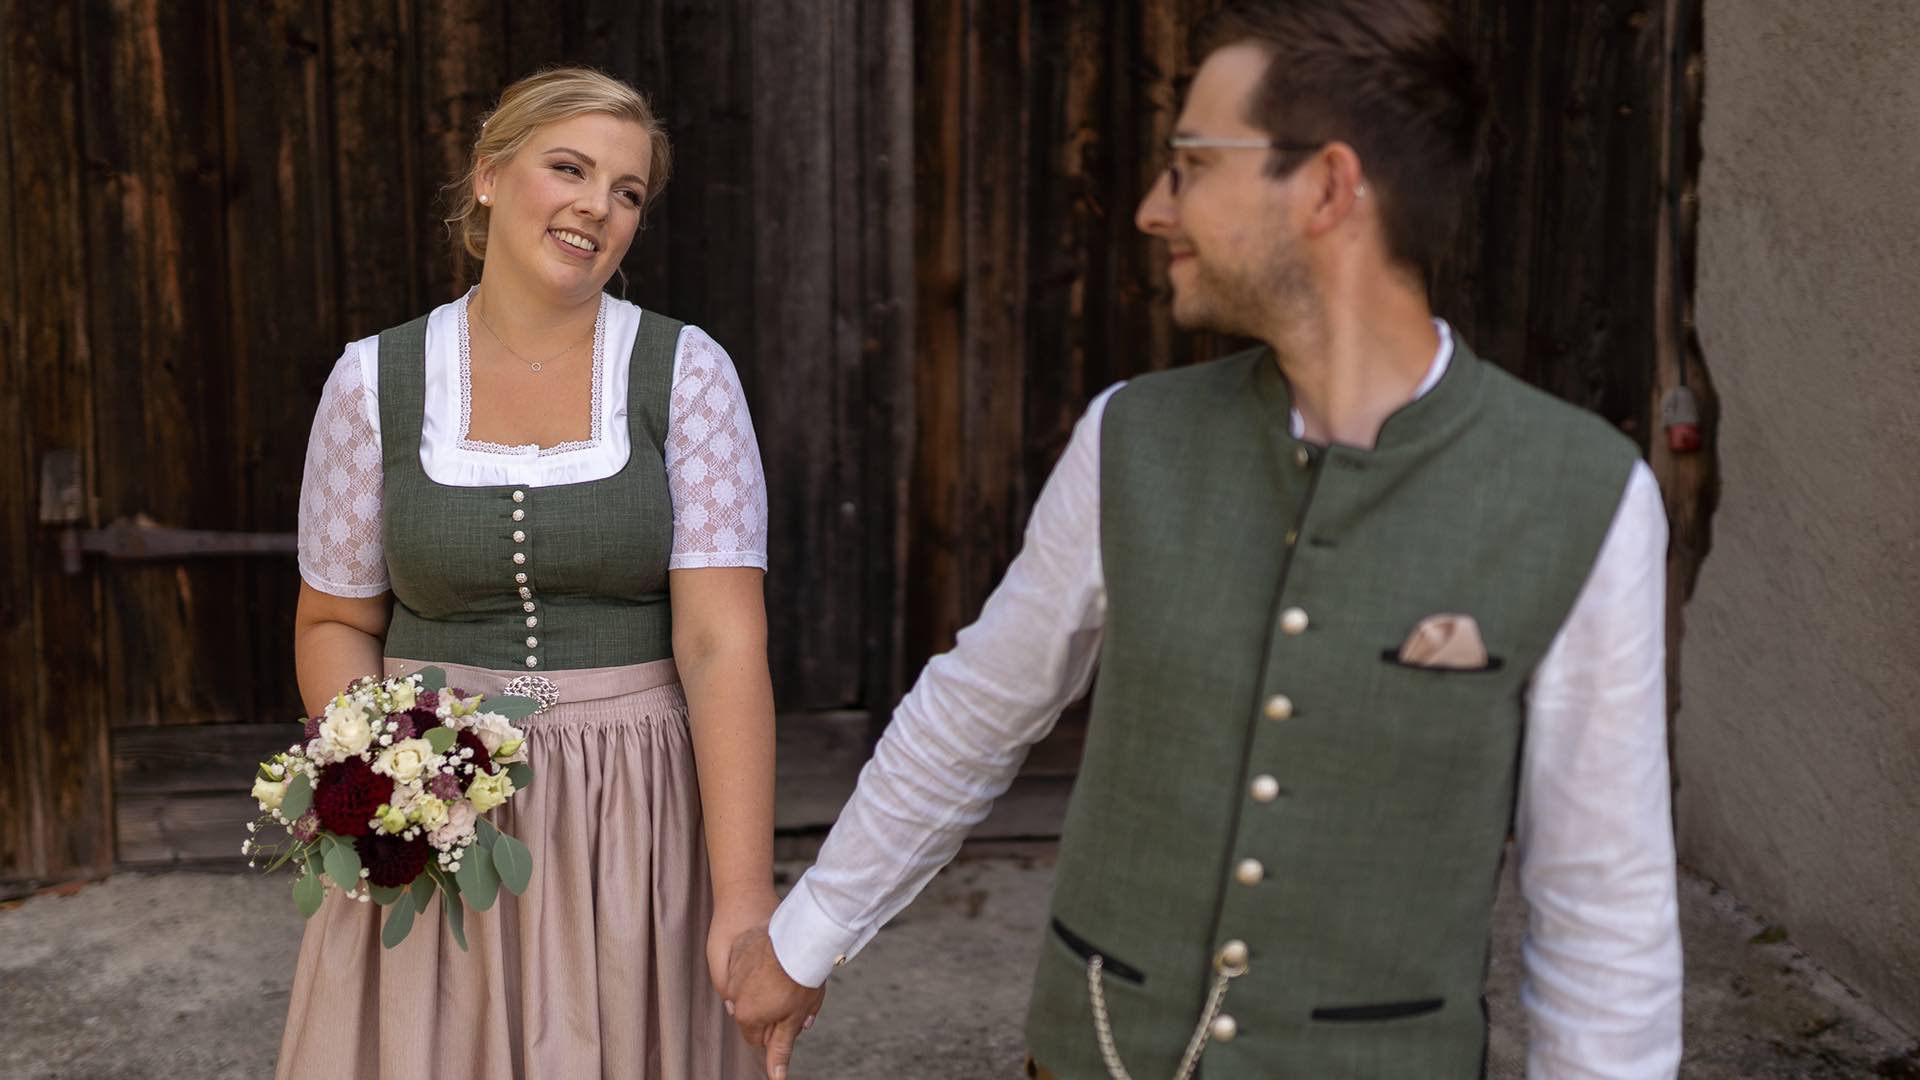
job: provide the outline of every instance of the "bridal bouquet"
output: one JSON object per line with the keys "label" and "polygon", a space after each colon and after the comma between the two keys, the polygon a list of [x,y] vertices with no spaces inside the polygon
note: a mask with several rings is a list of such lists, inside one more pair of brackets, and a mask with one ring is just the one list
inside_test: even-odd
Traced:
{"label": "bridal bouquet", "polygon": [[[450,932],[464,951],[464,906],[487,911],[503,886],[518,896],[531,881],[531,856],[524,844],[500,831],[483,816],[528,788],[534,777],[525,759],[525,733],[513,724],[539,707],[530,697],[488,697],[446,688],[444,671],[428,668],[404,677],[360,678],[328,704],[322,716],[305,720],[304,739],[260,765],[251,793],[264,813],[249,826],[243,853],[266,862],[269,872],[293,862],[301,874],[292,890],[297,908],[310,919],[332,887],[354,900],[387,907],[381,940],[387,949],[399,944],[438,889]],[[284,828],[284,839],[262,840],[262,826]]]}

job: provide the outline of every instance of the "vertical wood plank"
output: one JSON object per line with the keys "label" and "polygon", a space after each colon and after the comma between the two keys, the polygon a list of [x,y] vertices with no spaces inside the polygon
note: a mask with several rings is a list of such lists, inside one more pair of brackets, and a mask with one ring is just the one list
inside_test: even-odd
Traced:
{"label": "vertical wood plank", "polygon": [[[763,356],[756,338],[754,240],[754,132],[753,6],[740,0],[701,4],[678,0],[667,5],[663,23],[650,37],[657,43],[670,43],[670,70],[652,55],[634,73],[640,87],[650,94],[674,144],[674,175],[627,263],[636,291],[675,316],[704,327],[733,356],[758,419],[760,402],[784,379],[784,350],[776,347]],[[791,647],[794,634],[773,641],[775,650]],[[812,167],[826,168],[824,156]]]}
{"label": "vertical wood plank", "polygon": [[[417,165],[413,128],[419,84],[410,47],[412,28],[403,0],[332,0],[328,7],[327,85],[333,135],[333,170],[331,176],[336,321],[326,339],[336,356],[341,345],[413,318],[428,306],[418,278],[422,264],[450,260],[450,240],[430,210],[435,179]],[[316,406],[324,375],[309,384],[305,399],[310,409]]]}
{"label": "vertical wood plank", "polygon": [[1456,11],[1456,28],[1489,86],[1488,136],[1477,167],[1476,202],[1451,257],[1436,276],[1435,305],[1484,355],[1558,396],[1599,413],[1645,443],[1648,431],[1647,393],[1652,381],[1658,184],[1651,171],[1660,154],[1664,19],[1655,0],[1618,5],[1564,7],[1467,0]]}
{"label": "vertical wood plank", "polygon": [[863,462],[864,582],[862,652],[865,662],[862,691],[870,715],[870,731],[876,735],[904,688],[903,654],[905,625],[906,535],[905,522],[913,415],[913,124],[913,0],[858,3],[861,69],[857,91],[862,110],[860,227],[863,258],[861,309],[850,316],[851,329],[865,328],[860,342],[864,380],[855,402],[865,402],[863,435],[855,451]]}
{"label": "vertical wood plank", "polygon": [[857,599],[860,559],[858,522],[844,510],[856,492],[852,461],[840,443],[852,403],[843,396],[833,318],[837,235],[832,191],[842,166],[832,124],[835,66],[850,59],[851,43],[834,40],[835,23],[783,6],[757,6],[752,27],[755,341],[762,350],[779,348],[781,378],[777,387],[765,386],[754,404],[767,453],[771,534],[769,602],[774,609],[804,613],[808,645],[774,670],[775,690],[785,709],[853,702],[859,690]]}
{"label": "vertical wood plank", "polygon": [[[91,167],[87,249],[98,446],[94,490],[108,519],[146,514],[163,523],[214,529],[242,528],[242,449],[236,441],[237,406],[223,262],[221,108],[213,5],[131,1],[85,8],[83,145]],[[245,697],[222,692],[223,672],[252,672],[258,644],[232,606],[242,591],[242,570],[232,561],[201,560],[190,564],[101,563],[107,604],[104,626],[109,710],[117,724],[152,724],[234,719],[249,707]]]}
{"label": "vertical wood plank", "polygon": [[[30,12],[9,4],[4,19],[5,76],[0,88],[6,118],[9,189],[15,213],[9,250],[12,306],[8,313],[6,376],[22,425],[7,434],[28,478],[22,524],[39,498],[39,460],[50,449],[77,450],[89,475],[94,471],[93,355],[89,331],[80,132],[80,20],[67,4]],[[54,529],[30,523],[12,560],[24,569],[23,589],[5,601],[21,619],[9,618],[9,657],[30,657],[8,694],[26,712],[0,727],[0,743],[18,764],[0,778],[7,792],[6,860],[0,864],[0,880],[29,883],[98,874],[111,866],[112,839],[99,623],[100,597],[94,576],[62,574]],[[34,636],[24,654],[10,651],[23,624]],[[18,210],[32,207],[32,243],[18,242],[26,226]]]}
{"label": "vertical wood plank", "polygon": [[[0,568],[0,655],[10,658],[34,658],[38,636],[29,546],[50,531],[33,523],[39,488],[39,469],[25,396],[28,374],[25,319],[15,262],[20,245],[15,222],[15,175],[12,167],[15,51],[26,43],[16,36],[21,13],[15,0],[0,0],[0,425],[0,472],[20,479],[5,497],[4,539],[0,548],[11,554]],[[0,696],[13,703],[14,721],[0,725],[0,898],[11,894],[4,883],[30,881],[40,876],[44,857],[39,730],[42,713],[32,668],[21,659],[6,663],[0,673]]]}
{"label": "vertical wood plank", "polygon": [[908,517],[906,663],[910,670],[946,646],[966,616],[967,597],[960,568],[960,416],[967,267],[964,222],[964,172],[969,143],[963,121],[967,71],[965,60],[969,0],[915,0],[914,176],[916,269],[914,337],[916,357],[914,389],[915,428]]}
{"label": "vertical wood plank", "polygon": [[[292,531],[296,526],[298,493],[314,400],[311,390],[323,382],[337,355],[332,164],[323,53],[328,31],[320,9],[302,0],[247,3],[238,11],[231,0],[220,0],[217,49],[222,64],[227,311],[234,383],[239,396],[234,421],[241,458],[242,528],[264,531]],[[261,643],[245,680],[252,706],[236,720],[300,714],[291,646],[296,588],[291,566],[282,560],[246,560],[237,567],[246,587],[230,617],[243,622],[250,639]]]}
{"label": "vertical wood plank", "polygon": [[1030,499],[1023,463],[1026,352],[1028,192],[1035,181],[1030,169],[1028,135],[1030,121],[1028,26],[1031,4],[1022,2],[974,5],[968,29],[964,127],[977,141],[965,164],[964,220],[969,278],[963,313],[961,457],[965,471],[960,504],[961,581],[973,602],[967,605],[969,618],[1011,561]]}

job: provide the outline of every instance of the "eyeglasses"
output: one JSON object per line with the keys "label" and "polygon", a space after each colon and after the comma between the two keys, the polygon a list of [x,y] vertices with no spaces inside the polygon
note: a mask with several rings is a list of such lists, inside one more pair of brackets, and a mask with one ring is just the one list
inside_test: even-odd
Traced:
{"label": "eyeglasses", "polygon": [[1171,193],[1177,196],[1180,192],[1182,181],[1181,151],[1199,149],[1258,149],[1287,153],[1315,151],[1322,145],[1275,140],[1265,140],[1253,138],[1223,138],[1175,135],[1165,142],[1166,161],[1162,167],[1170,182]]}

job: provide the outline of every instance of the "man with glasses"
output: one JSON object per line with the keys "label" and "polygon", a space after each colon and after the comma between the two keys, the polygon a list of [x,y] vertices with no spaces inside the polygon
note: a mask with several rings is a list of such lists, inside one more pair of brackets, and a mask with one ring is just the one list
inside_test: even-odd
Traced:
{"label": "man with glasses", "polygon": [[1496,881],[1510,829],[1530,914],[1524,991],[1532,1076],[1672,1077],[1678,1068],[1680,976],[1663,689],[1665,518],[1656,485],[1632,444],[1597,419],[1525,386],[1478,358],[1428,309],[1427,284],[1467,198],[1481,107],[1441,5],[1413,0],[1271,0],[1228,4],[1195,31],[1200,67],[1137,225],[1167,245],[1176,322],[1260,340],[1259,349],[1110,388],[1093,402],[1034,509],[1023,549],[981,614],[906,696],[820,855],[763,932],[741,937],[726,992],[747,1037],[770,1044],[769,1071],[781,1070],[834,965],[845,962],[946,863],[1057,716],[1099,674],[1085,754],[1064,832],[1027,1024],[1031,1076],[1474,1077],[1485,1065],[1484,978]]}

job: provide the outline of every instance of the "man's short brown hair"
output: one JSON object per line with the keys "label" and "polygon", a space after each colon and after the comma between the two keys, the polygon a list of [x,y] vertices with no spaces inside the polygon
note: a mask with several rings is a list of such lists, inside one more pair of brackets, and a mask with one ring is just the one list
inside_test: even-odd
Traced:
{"label": "man's short brown hair", "polygon": [[[1446,6],[1437,0],[1232,0],[1194,26],[1191,55],[1198,61],[1219,48],[1251,42],[1268,53],[1269,67],[1250,97],[1247,119],[1280,141],[1315,144],[1341,141],[1355,148],[1378,202],[1390,256],[1416,269],[1426,281],[1450,245],[1470,191],[1483,111],[1483,96],[1471,64],[1453,36]],[[1271,175],[1284,175],[1305,160],[1301,154],[1276,151],[1268,166]]]}

